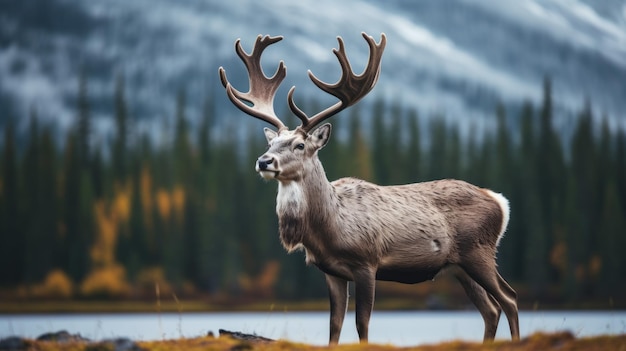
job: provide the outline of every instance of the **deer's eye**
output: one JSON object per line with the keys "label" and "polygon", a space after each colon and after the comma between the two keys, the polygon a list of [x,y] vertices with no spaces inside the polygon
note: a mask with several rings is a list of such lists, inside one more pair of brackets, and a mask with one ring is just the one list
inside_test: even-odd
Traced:
{"label": "deer's eye", "polygon": [[304,150],[305,146],[303,143],[300,143],[296,145],[295,148],[296,149],[300,150]]}

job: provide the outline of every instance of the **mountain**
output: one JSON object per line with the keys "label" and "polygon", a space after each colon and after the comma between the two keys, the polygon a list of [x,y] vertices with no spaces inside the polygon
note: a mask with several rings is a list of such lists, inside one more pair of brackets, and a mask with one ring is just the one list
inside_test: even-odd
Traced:
{"label": "mountain", "polygon": [[206,0],[115,0],[101,1],[79,0],[0,0],[0,129],[10,113],[24,120],[34,108],[40,117],[63,129],[73,124],[80,71],[85,73],[96,128],[106,134],[113,126],[113,95],[116,76],[124,74],[129,106],[139,128],[153,132],[163,128],[173,118],[177,93],[183,89],[188,97],[187,116],[197,121],[207,97],[213,98],[220,119],[239,121],[240,113],[230,105],[219,82],[217,68],[224,65],[232,83],[243,92],[247,89],[246,73],[233,48],[234,40],[241,38],[244,49],[249,51],[257,34],[284,35],[284,40],[268,49],[262,58],[266,75],[271,75],[283,59],[289,71],[275,102],[278,113],[286,109],[286,92],[290,86],[297,85],[295,100],[303,104],[314,97],[322,105],[335,103],[307,79],[307,69],[326,82],[336,82],[341,71],[331,49],[337,47],[336,36],[342,36],[354,70],[360,73],[367,59],[368,47],[359,33],[366,32],[378,39],[383,31],[388,38],[379,85],[360,103],[366,106],[379,98],[417,108],[422,116],[441,114],[462,125],[475,124],[488,128],[496,101],[515,106],[526,100],[540,102],[544,77],[552,79],[554,103],[560,117],[555,123],[565,127],[588,98],[592,103],[596,116],[608,116],[613,127],[626,127],[626,1],[622,0],[421,1],[243,0],[220,1]]}

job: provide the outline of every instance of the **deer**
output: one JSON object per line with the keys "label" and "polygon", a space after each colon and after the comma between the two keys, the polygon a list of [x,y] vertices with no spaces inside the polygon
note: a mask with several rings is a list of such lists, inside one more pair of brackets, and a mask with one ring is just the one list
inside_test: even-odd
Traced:
{"label": "deer", "polygon": [[263,179],[278,181],[276,205],[280,243],[289,252],[304,250],[306,264],[315,266],[324,273],[329,295],[330,308],[329,345],[338,344],[347,309],[349,296],[349,281],[354,284],[356,326],[360,342],[367,342],[377,280],[413,284],[431,280],[442,271],[450,271],[460,283],[469,299],[479,311],[484,322],[484,342],[494,340],[502,310],[506,315],[513,340],[519,340],[517,293],[502,277],[497,270],[496,253],[509,221],[509,201],[501,194],[460,180],[444,179],[411,184],[382,186],[352,177],[329,181],[317,153],[329,142],[332,124],[322,122],[359,101],[372,90],[379,78],[382,57],[387,38],[382,32],[379,42],[369,35],[361,33],[369,46],[369,58],[364,71],[357,75],[352,69],[341,37],[337,37],[339,48],[333,50],[342,70],[341,76],[335,84],[324,83],[309,70],[307,75],[319,89],[337,98],[339,101],[310,117],[294,103],[295,86],[288,91],[287,100],[290,110],[302,123],[291,131],[277,116],[273,108],[275,95],[286,74],[286,68],[282,59],[273,77],[266,76],[261,65],[261,55],[267,47],[282,40],[282,36],[258,36],[250,54],[241,47],[241,39],[235,40],[235,50],[248,70],[249,91],[244,93],[234,88],[228,81],[224,67],[219,68],[220,79],[231,102],[244,113],[268,123],[277,129],[263,128],[269,149],[256,160],[255,169]]}

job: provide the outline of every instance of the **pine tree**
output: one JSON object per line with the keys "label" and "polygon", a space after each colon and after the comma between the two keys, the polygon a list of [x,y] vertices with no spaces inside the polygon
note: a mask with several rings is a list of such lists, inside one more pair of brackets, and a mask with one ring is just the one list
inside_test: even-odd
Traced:
{"label": "pine tree", "polygon": [[368,148],[367,143],[363,135],[361,124],[362,115],[359,109],[355,108],[350,115],[349,136],[349,144],[347,153],[343,156],[347,162],[338,161],[343,164],[348,165],[348,169],[344,172],[344,176],[350,176],[369,181],[373,180],[371,157],[371,153]]}
{"label": "pine tree", "polygon": [[215,110],[214,112],[214,103],[208,96],[204,103],[202,111],[202,117],[200,126],[198,132],[198,146],[200,157],[201,163],[203,167],[210,164],[211,160],[211,147],[212,143],[211,136],[211,131],[213,127]]}
{"label": "pine tree", "polygon": [[623,210],[624,217],[626,214],[626,130],[622,129],[617,131],[615,145],[615,157],[614,178],[618,180],[617,188],[618,196],[619,201]]}
{"label": "pine tree", "polygon": [[530,199],[534,199],[536,195],[528,196],[533,192],[534,174],[532,167],[534,163],[536,138],[533,107],[531,103],[527,101],[523,103],[514,130],[520,130],[520,141],[518,145],[511,143],[511,158],[508,163],[512,166],[509,173],[507,196],[510,202],[512,212],[506,236],[506,242],[515,249],[510,254],[509,258],[512,262],[510,279],[519,280],[524,279],[525,268],[531,269],[534,265],[525,263],[528,250],[532,250],[529,246],[528,238],[537,227],[538,217],[538,209],[535,203],[531,203]]}
{"label": "pine tree", "polygon": [[[241,169],[238,163],[237,142],[230,137],[220,143],[214,162],[217,188],[216,197],[219,201],[211,230],[216,233],[221,233],[216,238],[211,255],[215,260],[210,268],[213,273],[212,280],[217,282],[223,288],[236,293],[238,284],[237,278],[242,271],[241,265],[242,261],[241,252],[238,244],[239,233],[234,230],[237,221],[248,220],[244,218],[239,218],[237,214],[237,207],[239,199],[245,198],[239,185]],[[235,135],[235,129],[231,127],[225,131],[225,135]],[[258,201],[260,206],[264,202]]]}
{"label": "pine tree", "polygon": [[85,169],[89,167],[91,147],[90,142],[92,134],[91,108],[88,98],[87,75],[85,66],[80,71],[78,90],[77,107],[78,116],[77,117],[76,133],[77,143],[76,153],[77,151],[81,167]]}
{"label": "pine tree", "polygon": [[128,153],[129,155],[128,144],[129,128],[128,111],[125,94],[125,79],[123,74],[119,74],[116,78],[114,97],[115,123],[115,137],[113,145],[112,157],[114,177],[120,184],[124,184],[127,176],[128,162]]}
{"label": "pine tree", "polygon": [[[529,259],[533,261],[529,270],[529,282],[533,295],[540,296],[544,294],[550,281],[553,277],[553,268],[549,263],[549,257],[560,222],[556,211],[563,206],[564,182],[560,179],[565,172],[563,156],[560,140],[554,131],[552,123],[553,112],[551,82],[547,77],[544,81],[544,94],[540,114],[540,123],[536,164],[534,165],[538,204],[540,211],[542,223],[535,228],[537,232],[529,242],[534,246],[528,249]],[[537,267],[541,267],[541,271],[537,273]]]}
{"label": "pine tree", "polygon": [[25,252],[23,237],[20,230],[20,218],[21,197],[18,191],[19,187],[19,175],[17,149],[14,121],[9,115],[4,131],[4,143],[2,151],[2,168],[0,194],[0,243],[0,284],[2,286],[11,286],[22,282],[23,272],[23,259]]}
{"label": "pine tree", "polygon": [[63,177],[63,225],[64,229],[63,252],[64,261],[63,268],[73,281],[81,281],[86,275],[90,268],[89,250],[93,233],[93,227],[89,224],[92,214],[92,204],[89,200],[91,191],[88,186],[89,181],[81,167],[80,155],[77,139],[75,132],[69,132],[65,146]]}
{"label": "pine tree", "polygon": [[604,200],[602,218],[596,234],[599,240],[599,251],[601,254],[601,261],[600,280],[596,290],[596,294],[603,297],[616,298],[623,294],[623,290],[626,285],[623,281],[623,277],[626,273],[623,255],[623,249],[626,244],[626,240],[624,235],[624,231],[626,224],[619,202],[615,183],[611,181],[606,183],[603,200]]}
{"label": "pine tree", "polygon": [[372,129],[373,133],[372,140],[372,159],[376,161],[373,164],[373,181],[379,184],[388,185],[390,181],[390,170],[388,166],[390,162],[390,154],[388,151],[389,144],[387,129],[385,122],[386,112],[385,114],[386,107],[383,99],[378,99],[374,104],[372,111]]}
{"label": "pine tree", "polygon": [[590,254],[593,249],[592,237],[596,230],[593,215],[599,205],[596,201],[596,190],[594,186],[594,165],[597,161],[594,148],[592,116],[590,106],[587,104],[579,116],[571,147],[572,155],[571,165],[572,183],[572,197],[569,201],[574,201],[574,208],[578,216],[570,219],[570,227],[567,233],[568,253],[567,292],[571,299],[580,298],[585,284],[586,268]]}
{"label": "pine tree", "polygon": [[95,229],[94,214],[94,183],[91,156],[91,115],[87,87],[86,72],[84,66],[80,74],[79,80],[77,104],[77,116],[76,125],[68,133],[65,145],[63,172],[63,223],[65,231],[63,246],[63,267],[73,281],[81,281],[87,274],[91,268],[91,262],[90,251],[94,236]]}
{"label": "pine tree", "polygon": [[40,282],[55,265],[55,248],[57,237],[56,226],[56,177],[54,147],[51,141],[49,132],[45,134],[40,132],[38,118],[34,109],[31,114],[27,149],[23,160],[24,188],[22,192],[24,196],[25,209],[28,214],[28,220],[23,223],[23,232],[26,249],[24,257],[24,281],[28,283]]}
{"label": "pine tree", "polygon": [[427,169],[428,179],[433,180],[449,177],[446,173],[446,166],[448,165],[448,161],[446,160],[448,147],[447,132],[446,122],[441,115],[430,120],[429,129],[430,143],[428,151],[428,165]]}
{"label": "pine tree", "polygon": [[193,253],[196,257],[197,269],[195,280],[196,286],[201,289],[210,291],[216,288],[211,280],[211,264],[215,258],[210,255],[212,246],[215,245],[215,240],[216,233],[211,230],[211,224],[214,215],[215,199],[215,176],[212,171],[212,163],[214,156],[214,147],[215,143],[211,136],[214,120],[214,102],[208,96],[204,103],[202,111],[203,113],[197,138],[200,165],[196,173],[195,186],[196,201],[194,210],[197,211],[197,241]]}
{"label": "pine tree", "polygon": [[193,161],[192,160],[192,148],[190,138],[189,125],[188,118],[186,114],[187,101],[185,89],[181,89],[178,93],[176,101],[176,109],[173,150],[175,179],[176,183],[186,185],[192,184]]}
{"label": "pine tree", "polygon": [[467,144],[465,154],[465,165],[463,171],[464,179],[473,184],[480,184],[482,181],[484,170],[480,168],[480,163],[481,159],[480,157],[481,143],[476,132],[476,127],[474,124],[470,126],[470,130],[466,144]]}
{"label": "pine tree", "polygon": [[[514,196],[514,187],[510,186],[511,182],[514,178],[514,164],[510,133],[507,124],[506,110],[502,104],[498,103],[496,107],[496,112],[497,126],[495,139],[493,176],[488,185],[497,191],[502,193],[512,202],[517,199]],[[505,240],[501,241],[498,258],[498,264],[501,269],[501,273],[506,276],[511,276],[514,269],[516,252],[517,251],[516,239],[508,238]]]}
{"label": "pine tree", "polygon": [[390,126],[387,132],[387,146],[386,150],[387,154],[385,155],[383,167],[388,168],[388,172],[389,180],[383,184],[402,184],[407,182],[404,174],[406,167],[403,149],[403,135],[404,125],[403,110],[399,101],[395,101],[390,108]]}
{"label": "pine tree", "polygon": [[41,155],[38,175],[41,190],[40,199],[41,203],[40,207],[41,213],[39,217],[41,221],[40,225],[45,237],[44,241],[37,243],[39,246],[49,245],[46,249],[48,251],[50,265],[47,270],[61,267],[62,261],[59,256],[61,248],[59,247],[60,241],[59,236],[58,223],[60,219],[58,189],[59,182],[58,175],[58,162],[57,147],[55,144],[52,130],[49,126],[45,126],[41,133]]}
{"label": "pine tree", "polygon": [[416,110],[410,109],[407,118],[408,142],[406,156],[405,155],[406,163],[406,176],[405,176],[407,183],[411,183],[423,180],[421,138],[419,117]]}
{"label": "pine tree", "polygon": [[531,296],[536,299],[543,293],[548,281],[548,259],[549,245],[546,236],[545,223],[542,216],[542,207],[540,193],[537,185],[540,174],[536,169],[540,152],[538,130],[535,126],[535,118],[533,106],[529,102],[525,102],[522,108],[521,117],[521,125],[522,133],[521,137],[520,164],[521,171],[520,178],[527,190],[524,195],[524,201],[516,209],[512,216],[512,224],[517,223],[515,217],[523,219],[519,224],[519,232],[526,238],[523,257],[524,267],[523,279],[529,286]]}
{"label": "pine tree", "polygon": [[38,118],[34,109],[31,109],[31,114],[29,124],[28,143],[22,165],[24,177],[23,188],[24,209],[29,215],[29,220],[22,224],[22,230],[26,247],[26,254],[23,258],[24,262],[24,279],[26,283],[32,284],[40,280],[45,276],[46,268],[50,265],[47,255],[43,251],[43,264],[40,264],[39,257],[41,249],[47,250],[50,246],[45,243],[39,243],[42,238],[40,225],[41,203],[39,198],[41,191],[41,185],[39,181],[39,166],[41,157],[40,153],[41,149],[40,144]]}
{"label": "pine tree", "polygon": [[444,163],[442,177],[445,178],[460,178],[461,176],[462,163],[461,156],[461,143],[458,127],[446,128],[446,141],[444,145],[445,149],[444,153],[446,157],[441,161]]}

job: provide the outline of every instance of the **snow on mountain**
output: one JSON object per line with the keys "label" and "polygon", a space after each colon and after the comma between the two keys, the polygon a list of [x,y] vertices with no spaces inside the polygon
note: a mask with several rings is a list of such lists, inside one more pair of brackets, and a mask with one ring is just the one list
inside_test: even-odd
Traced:
{"label": "snow on mountain", "polygon": [[309,69],[321,79],[330,82],[338,80],[340,69],[331,49],[337,47],[336,36],[343,36],[354,70],[360,72],[367,60],[368,48],[360,33],[365,31],[377,39],[383,31],[388,40],[378,87],[361,103],[366,105],[379,97],[416,107],[424,117],[439,113],[462,124],[483,123],[492,115],[496,100],[515,105],[526,99],[540,102],[542,80],[547,75],[552,78],[555,104],[563,116],[570,116],[581,108],[586,97],[590,99],[598,115],[607,114],[615,126],[626,126],[626,33],[626,0],[585,1],[577,0],[435,1],[341,1],[239,0],[223,1],[201,0],[116,0],[100,1],[78,0],[18,1],[0,0],[0,105],[0,116],[11,112],[19,116],[27,116],[30,109],[35,107],[42,119],[52,121],[64,129],[74,120],[79,72],[84,68],[97,126],[104,131],[112,127],[113,95],[116,75],[123,73],[127,81],[126,89],[131,111],[143,129],[160,129],[174,114],[176,93],[183,88],[187,93],[188,115],[197,120],[205,97],[211,94],[222,118],[242,118],[226,99],[217,74],[217,67],[224,66],[231,81],[240,91],[247,88],[246,72],[233,49],[234,40],[241,37],[243,48],[249,51],[258,34],[284,35],[285,39],[267,50],[262,60],[267,75],[273,74],[279,60],[284,60],[289,72],[276,99],[277,112],[285,109],[287,88],[296,84],[296,101],[305,101],[313,96],[324,104],[334,102],[311,84],[306,74]]}

